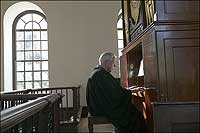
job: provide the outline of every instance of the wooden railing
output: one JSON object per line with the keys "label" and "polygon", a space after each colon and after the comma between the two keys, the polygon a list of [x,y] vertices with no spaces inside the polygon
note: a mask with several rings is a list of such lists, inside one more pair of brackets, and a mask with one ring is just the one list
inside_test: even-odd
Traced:
{"label": "wooden railing", "polygon": [[[73,86],[71,87],[61,87],[47,88],[31,89],[19,90],[8,92],[1,92],[4,94],[50,94],[59,93],[65,95],[62,100],[61,107],[68,107],[66,108],[71,107],[76,108],[80,107],[80,86]],[[73,94],[73,102],[71,103],[70,99],[70,95],[71,97]]]}
{"label": "wooden railing", "polygon": [[[63,96],[60,94],[53,94],[41,97],[40,97],[34,100],[29,101],[16,106],[5,109],[1,111],[1,132],[59,132],[60,130],[60,109],[59,107]],[[35,98],[35,96],[31,95],[30,96],[30,97]],[[6,96],[4,96],[4,99],[6,99]]]}
{"label": "wooden railing", "polygon": [[0,94],[1,99],[0,104],[0,110],[3,110],[11,107],[16,106],[29,101],[30,100],[31,100],[35,99],[39,97],[45,96],[48,94]]}
{"label": "wooden railing", "polygon": [[[28,93],[29,98],[33,97],[37,97],[33,94],[38,94],[39,97],[39,95],[54,94],[59,93],[65,96],[62,99],[60,107],[61,109],[60,117],[61,119],[61,123],[64,123],[73,122],[71,121],[72,119],[74,123],[79,122],[82,108],[80,106],[80,86],[73,86],[71,87],[63,87],[49,88],[31,89],[19,90],[8,92],[1,92],[1,95],[4,96],[9,94],[10,96],[14,97],[15,94],[16,96],[16,98],[12,99],[1,98],[1,110],[4,109],[14,106],[18,105],[27,101],[27,99],[22,99],[27,96]],[[19,95],[21,96],[17,96],[17,95]]]}

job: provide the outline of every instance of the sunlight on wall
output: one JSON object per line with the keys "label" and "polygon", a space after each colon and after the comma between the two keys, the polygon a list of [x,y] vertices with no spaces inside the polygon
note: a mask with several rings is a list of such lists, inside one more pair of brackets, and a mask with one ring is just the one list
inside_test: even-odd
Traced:
{"label": "sunlight on wall", "polygon": [[13,83],[12,78],[13,80],[12,63],[13,58],[12,51],[12,28],[14,20],[16,17],[18,15],[23,12],[27,10],[36,10],[41,12],[44,13],[40,7],[32,3],[28,2],[18,2],[8,8],[4,15],[3,27],[4,33],[3,38],[4,36],[4,91],[12,91]]}

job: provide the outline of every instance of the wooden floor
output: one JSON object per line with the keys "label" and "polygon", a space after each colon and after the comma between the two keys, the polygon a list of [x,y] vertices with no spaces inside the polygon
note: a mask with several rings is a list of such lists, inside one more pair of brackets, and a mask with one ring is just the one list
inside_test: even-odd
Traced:
{"label": "wooden floor", "polygon": [[[61,132],[88,132],[88,121],[87,117],[85,118],[81,118],[80,123],[78,125],[74,125],[70,127],[68,126],[70,125],[66,125],[64,123],[61,127]],[[94,128],[94,132],[107,132],[111,133],[114,132],[114,127],[110,124],[98,124],[100,125],[95,125]]]}

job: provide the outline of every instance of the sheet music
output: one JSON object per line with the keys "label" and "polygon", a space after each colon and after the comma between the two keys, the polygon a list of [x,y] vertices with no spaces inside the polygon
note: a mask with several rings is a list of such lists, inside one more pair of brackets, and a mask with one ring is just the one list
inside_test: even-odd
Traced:
{"label": "sheet music", "polygon": [[144,91],[144,87],[132,86],[126,88],[127,90],[136,91]]}

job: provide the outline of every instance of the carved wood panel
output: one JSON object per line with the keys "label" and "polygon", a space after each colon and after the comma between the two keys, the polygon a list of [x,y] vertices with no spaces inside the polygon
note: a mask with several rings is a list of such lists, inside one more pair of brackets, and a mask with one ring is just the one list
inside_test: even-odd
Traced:
{"label": "carved wood panel", "polygon": [[169,133],[173,132],[174,133],[181,133],[185,132],[190,133],[199,132],[199,105],[200,107],[199,102],[180,102],[166,103],[162,103],[156,102],[158,103],[153,103],[153,108],[154,126],[154,132],[158,133],[162,133],[164,132]]}
{"label": "carved wood panel", "polygon": [[195,31],[160,31],[156,34],[158,41],[157,40],[158,54],[159,69],[160,89],[160,96],[162,101],[199,101],[199,39],[197,39],[199,35],[198,31],[197,30]]}
{"label": "carved wood panel", "polygon": [[170,100],[175,101],[199,101],[199,49],[200,47],[198,45],[199,43],[197,39],[168,39],[164,41],[165,45],[166,53],[166,59],[167,79],[168,93]]}
{"label": "carved wood panel", "polygon": [[182,0],[176,1],[178,0],[171,1],[167,0],[163,0],[161,1],[156,1],[156,6],[155,4],[157,15],[157,19],[158,21],[162,20],[169,21],[175,20],[182,21],[186,20],[187,21],[199,21],[199,1],[197,0]]}

